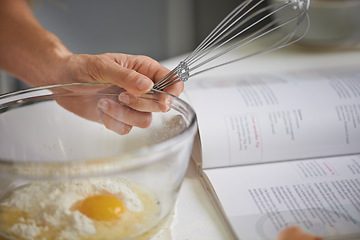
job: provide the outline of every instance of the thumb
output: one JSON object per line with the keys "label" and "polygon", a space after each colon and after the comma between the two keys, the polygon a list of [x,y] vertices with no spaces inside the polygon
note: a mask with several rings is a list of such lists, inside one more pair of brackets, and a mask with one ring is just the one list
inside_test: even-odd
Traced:
{"label": "thumb", "polygon": [[94,78],[101,82],[113,83],[114,84],[125,89],[131,93],[137,94],[146,92],[150,91],[154,84],[152,80],[148,77],[130,68],[125,67],[118,64],[116,62],[109,59],[104,59],[107,61],[100,61],[101,65],[95,64]]}
{"label": "thumb", "polygon": [[119,67],[122,69],[115,75],[117,76],[110,76],[110,78],[111,82],[123,88],[132,93],[144,93],[150,91],[154,84],[152,80],[146,76],[134,70],[122,67]]}

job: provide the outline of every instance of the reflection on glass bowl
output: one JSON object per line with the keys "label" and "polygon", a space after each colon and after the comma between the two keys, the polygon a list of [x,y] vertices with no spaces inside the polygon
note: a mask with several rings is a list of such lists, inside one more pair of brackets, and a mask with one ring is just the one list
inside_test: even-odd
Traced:
{"label": "reflection on glass bowl", "polygon": [[[145,239],[154,234],[171,213],[190,158],[194,136],[197,128],[195,114],[192,108],[180,99],[162,92],[156,91],[134,97],[132,105],[122,103],[118,96],[125,90],[109,84],[69,84],[29,89],[0,96],[0,238],[11,239]],[[125,120],[127,128],[133,122],[149,121],[149,126],[130,127],[131,132],[119,134],[119,129],[125,128],[124,122],[115,121],[105,127],[101,120],[101,114],[108,113],[98,108],[99,99],[105,99],[113,104],[112,118]]]}

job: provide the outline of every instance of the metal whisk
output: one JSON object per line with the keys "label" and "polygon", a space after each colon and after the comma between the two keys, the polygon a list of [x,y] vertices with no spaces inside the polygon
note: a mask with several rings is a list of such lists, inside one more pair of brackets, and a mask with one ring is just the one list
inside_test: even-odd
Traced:
{"label": "metal whisk", "polygon": [[[197,48],[182,61],[167,75],[161,80],[154,85],[154,89],[161,90],[180,81],[186,82],[189,78],[209,70],[253,56],[281,48],[297,41],[303,37],[308,29],[309,23],[307,12],[310,0],[269,0],[272,4],[265,4],[269,1],[263,0],[245,0],[223,19],[201,43]],[[227,59],[223,63],[219,58],[230,52],[261,40],[265,41],[260,49],[257,45],[250,52],[246,51],[237,53],[235,59]],[[211,61],[214,65],[208,65]],[[215,59],[218,59],[214,64]]]}

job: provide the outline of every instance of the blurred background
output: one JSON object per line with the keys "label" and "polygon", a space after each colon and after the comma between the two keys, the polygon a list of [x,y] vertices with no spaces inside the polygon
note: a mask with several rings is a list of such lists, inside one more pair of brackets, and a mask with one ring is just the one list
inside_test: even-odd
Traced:
{"label": "blurred background", "polygon": [[[116,52],[146,55],[160,61],[192,51],[223,18],[243,0],[102,0],[33,0],[31,6],[36,17],[44,27],[58,35],[65,45],[74,53],[99,54],[109,52]],[[311,0],[309,13],[311,22],[309,31],[301,43],[311,51],[315,49],[328,51],[340,46],[359,46],[360,32],[360,0]],[[0,71],[0,94],[28,87],[6,73]],[[267,2],[279,0],[266,0],[264,4]]]}

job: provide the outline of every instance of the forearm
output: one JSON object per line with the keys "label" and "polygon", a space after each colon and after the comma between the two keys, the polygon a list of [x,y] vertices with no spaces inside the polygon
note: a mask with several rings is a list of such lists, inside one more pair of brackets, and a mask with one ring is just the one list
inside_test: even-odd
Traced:
{"label": "forearm", "polygon": [[48,84],[61,83],[59,77],[60,71],[58,67],[58,63],[67,56],[72,54],[61,42],[56,36],[42,27],[35,18],[24,0],[0,0],[0,69],[4,70],[32,86],[46,85]]}

